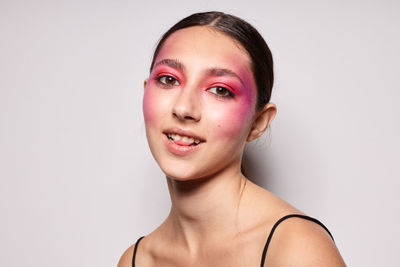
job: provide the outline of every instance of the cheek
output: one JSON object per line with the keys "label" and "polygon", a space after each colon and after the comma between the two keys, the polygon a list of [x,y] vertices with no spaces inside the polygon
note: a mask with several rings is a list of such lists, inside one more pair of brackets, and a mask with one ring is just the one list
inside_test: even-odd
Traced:
{"label": "cheek", "polygon": [[216,109],[219,111],[209,114],[213,119],[212,130],[214,135],[222,139],[229,139],[233,137],[236,139],[240,136],[247,135],[248,127],[251,120],[252,113],[252,105],[251,101],[243,101],[243,102],[225,106],[224,108]]}
{"label": "cheek", "polygon": [[146,126],[147,125],[151,125],[157,123],[160,113],[162,106],[160,106],[162,103],[160,97],[152,89],[148,87],[145,91],[143,98],[143,113]]}

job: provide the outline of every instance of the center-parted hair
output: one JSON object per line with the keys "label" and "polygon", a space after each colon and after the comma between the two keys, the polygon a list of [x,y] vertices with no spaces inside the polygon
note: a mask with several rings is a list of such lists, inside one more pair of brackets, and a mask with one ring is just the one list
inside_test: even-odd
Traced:
{"label": "center-parted hair", "polygon": [[257,88],[257,98],[256,109],[261,110],[270,100],[274,80],[273,67],[273,61],[271,51],[263,38],[257,30],[247,22],[235,16],[219,12],[213,11],[211,12],[195,13],[181,20],[174,25],[163,35],[158,43],[154,53],[150,69],[151,72],[155,63],[155,60],[164,43],[169,36],[178,30],[194,26],[205,26],[227,35],[240,44],[247,52],[251,59],[251,67]]}

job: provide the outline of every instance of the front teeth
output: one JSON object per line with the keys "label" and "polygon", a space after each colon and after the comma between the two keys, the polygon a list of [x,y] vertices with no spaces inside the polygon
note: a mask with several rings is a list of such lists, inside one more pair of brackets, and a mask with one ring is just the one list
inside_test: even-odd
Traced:
{"label": "front teeth", "polygon": [[182,141],[186,143],[194,143],[194,139],[192,138],[186,137],[186,136],[182,138]]}
{"label": "front teeth", "polygon": [[167,135],[170,140],[177,141],[181,140],[186,143],[191,144],[195,143],[196,145],[200,143],[200,140],[195,139],[190,137],[185,136],[181,136],[177,134],[169,134]]}
{"label": "front teeth", "polygon": [[176,134],[169,134],[168,136],[169,138],[175,140],[173,141],[177,141],[181,140],[181,136],[180,136]]}

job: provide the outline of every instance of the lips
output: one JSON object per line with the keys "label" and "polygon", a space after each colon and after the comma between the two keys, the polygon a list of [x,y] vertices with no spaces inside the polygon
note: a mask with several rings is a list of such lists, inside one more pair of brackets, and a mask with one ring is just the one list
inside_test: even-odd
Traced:
{"label": "lips", "polygon": [[182,136],[178,134],[172,133],[168,133],[170,134],[167,134],[168,139],[176,144],[180,145],[184,145],[188,146],[193,145],[198,145],[201,141],[198,139],[186,136]]}
{"label": "lips", "polygon": [[190,131],[178,128],[170,128],[162,132],[165,136],[164,141],[168,149],[171,153],[176,155],[183,156],[189,154],[198,150],[206,140]]}
{"label": "lips", "polygon": [[163,132],[171,142],[183,146],[188,146],[197,145],[203,142],[205,142],[205,139],[199,136],[188,130],[186,130],[178,128],[169,128]]}

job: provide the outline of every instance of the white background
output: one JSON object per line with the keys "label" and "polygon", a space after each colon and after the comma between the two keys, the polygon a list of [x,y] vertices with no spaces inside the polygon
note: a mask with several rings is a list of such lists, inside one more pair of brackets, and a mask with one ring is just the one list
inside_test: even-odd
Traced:
{"label": "white background", "polygon": [[115,266],[124,250],[142,235],[146,235],[158,226],[168,213],[170,204],[165,179],[147,148],[142,111],[143,82],[147,75],[153,50],[162,33],[180,19],[194,12],[216,10],[234,14],[247,20],[262,33],[274,54],[276,78],[272,101],[277,104],[278,112],[271,131],[246,149],[246,160],[254,180],[310,215],[322,220],[331,231],[348,266],[399,266],[399,254],[400,125],[399,35],[400,23],[400,4],[396,1],[201,1],[167,1],[139,3],[132,1],[24,1],[0,0],[0,267],[35,266],[45,267],[96,266]]}

